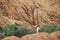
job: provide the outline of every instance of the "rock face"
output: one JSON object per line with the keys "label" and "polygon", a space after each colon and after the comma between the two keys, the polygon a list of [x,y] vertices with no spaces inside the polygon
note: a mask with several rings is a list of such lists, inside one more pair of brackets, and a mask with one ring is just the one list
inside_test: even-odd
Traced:
{"label": "rock face", "polygon": [[60,31],[57,31],[50,34],[50,35],[53,40],[60,40]]}
{"label": "rock face", "polygon": [[19,40],[21,39],[15,36],[10,36],[2,39],[3,40]]}
{"label": "rock face", "polygon": [[26,35],[20,38],[19,38],[15,36],[9,36],[2,39],[3,40],[60,40],[60,31],[55,31],[57,32],[54,32],[50,34],[46,33],[48,32],[43,32],[32,34]]}
{"label": "rock face", "polygon": [[[9,22],[13,24],[21,25],[30,26],[30,28],[34,28],[36,25],[42,25],[42,23],[49,23],[54,25],[59,24],[60,24],[60,0],[0,0],[0,25],[2,25],[6,23],[10,23]],[[13,23],[11,21],[12,19]],[[2,17],[3,17],[3,18],[2,19]],[[8,21],[7,22],[7,20],[8,20]],[[15,21],[14,22],[14,20],[15,20]],[[34,27],[32,27],[32,26],[33,26]]]}
{"label": "rock face", "polygon": [[48,33],[44,32],[40,33],[38,33],[30,35],[24,36],[21,38],[19,39],[22,40],[52,40],[49,35]]}

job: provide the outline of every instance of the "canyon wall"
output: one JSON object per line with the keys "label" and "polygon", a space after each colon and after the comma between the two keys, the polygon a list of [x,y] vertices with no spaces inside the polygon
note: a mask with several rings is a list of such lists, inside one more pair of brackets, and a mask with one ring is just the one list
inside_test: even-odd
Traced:
{"label": "canyon wall", "polygon": [[[60,24],[60,0],[0,0],[0,25],[3,25],[7,23],[17,24],[17,25],[25,25],[25,26],[30,26],[31,27],[34,28],[37,24],[39,26],[45,23],[53,24],[54,25]],[[32,27],[33,26],[33,27]]]}

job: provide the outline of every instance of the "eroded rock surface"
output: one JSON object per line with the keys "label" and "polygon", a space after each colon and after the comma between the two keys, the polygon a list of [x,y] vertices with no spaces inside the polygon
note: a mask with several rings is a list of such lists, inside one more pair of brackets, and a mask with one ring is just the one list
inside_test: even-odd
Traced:
{"label": "eroded rock surface", "polygon": [[[11,20],[13,20],[13,24],[23,25],[30,26],[30,28],[35,28],[34,27],[36,25],[42,25],[42,23],[49,23],[54,25],[59,24],[60,24],[60,0],[0,0],[0,25],[3,24],[10,22],[11,23],[12,23]],[[17,21],[21,21],[19,22],[15,22]],[[14,21],[15,19],[16,21]],[[2,19],[2,17],[3,17],[3,18]],[[5,20],[6,20],[6,21],[5,22]],[[7,21],[8,19],[8,22]],[[32,26],[33,26],[33,27],[32,27]]]}

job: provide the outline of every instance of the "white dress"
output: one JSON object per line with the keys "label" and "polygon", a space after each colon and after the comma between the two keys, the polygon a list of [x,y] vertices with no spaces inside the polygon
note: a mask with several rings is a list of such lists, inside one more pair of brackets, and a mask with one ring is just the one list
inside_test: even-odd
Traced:
{"label": "white dress", "polygon": [[38,26],[36,30],[37,32],[38,33],[40,28]]}

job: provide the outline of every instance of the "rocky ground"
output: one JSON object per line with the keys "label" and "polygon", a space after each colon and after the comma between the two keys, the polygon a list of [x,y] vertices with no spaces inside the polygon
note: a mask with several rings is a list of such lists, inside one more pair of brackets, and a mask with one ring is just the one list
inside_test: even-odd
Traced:
{"label": "rocky ground", "polygon": [[57,32],[52,32],[54,33],[49,34],[45,32],[37,33],[24,36],[20,38],[19,38],[15,36],[11,36],[1,39],[4,40],[60,40],[60,33],[59,35],[60,31],[55,31]]}

